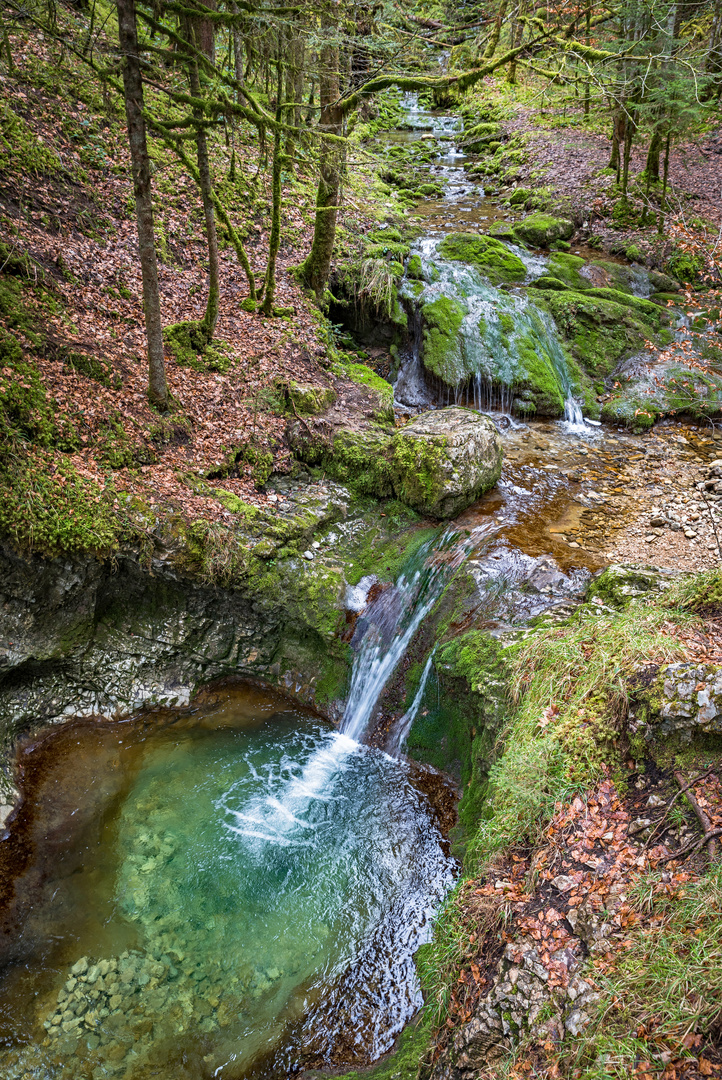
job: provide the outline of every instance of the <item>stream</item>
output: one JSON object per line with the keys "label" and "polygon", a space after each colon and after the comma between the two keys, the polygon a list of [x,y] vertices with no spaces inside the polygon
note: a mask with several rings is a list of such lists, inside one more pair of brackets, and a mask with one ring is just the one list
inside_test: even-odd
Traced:
{"label": "stream", "polygon": [[[433,648],[422,656],[415,689],[397,715],[386,716],[382,739],[374,738],[385,691],[405,672],[412,646],[454,571],[465,563],[476,583],[474,623],[500,636],[550,609],[563,616],[581,601],[592,573],[605,565],[631,505],[623,470],[643,455],[643,439],[618,430],[614,435],[585,420],[574,397],[552,319],[525,298],[494,288],[463,263],[443,261],[436,250],[444,233],[503,213],[465,173],[453,117],[433,117],[407,98],[408,130],[384,136],[389,143],[438,138],[446,148],[431,172],[445,183],[445,195],[415,209],[427,232],[416,246],[425,278],[401,285],[409,301],[454,296],[466,307],[453,370],[433,382],[422,371],[418,340],[403,361],[393,389],[399,414],[459,402],[491,414],[504,435],[506,465],[499,486],[421,547],[392,583],[369,576],[348,591],[346,606],[355,619],[351,682],[339,728],[279,694],[249,685],[220,685],[205,692],[190,710],[144,713],[120,722],[72,721],[26,745],[21,754],[24,801],[0,844],[0,862],[15,891],[0,936],[0,1072],[5,1080],[103,1080],[280,1079],[309,1068],[363,1066],[387,1052],[422,1002],[412,955],[430,938],[434,916],[458,875],[432,801],[402,751],[433,678]],[[564,420],[526,423],[515,417],[513,384],[521,338],[546,358],[564,403]],[[717,451],[712,438],[698,444],[682,438],[687,453],[709,461]],[[544,258],[518,250],[530,279],[543,272]]]}

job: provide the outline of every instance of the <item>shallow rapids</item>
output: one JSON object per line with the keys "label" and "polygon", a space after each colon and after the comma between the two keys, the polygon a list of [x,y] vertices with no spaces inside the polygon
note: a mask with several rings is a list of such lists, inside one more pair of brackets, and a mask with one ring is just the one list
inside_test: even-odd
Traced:
{"label": "shallow rapids", "polygon": [[[59,781],[74,790],[82,826],[74,828],[72,805],[64,807],[67,838],[47,866],[49,876],[24,935],[23,950],[0,983],[0,1072],[4,1078],[157,1077],[161,1080],[286,1076],[302,1066],[369,1061],[385,1051],[421,1002],[412,956],[429,935],[432,915],[453,882],[453,871],[425,798],[410,784],[408,767],[264,693],[224,690],[218,703],[197,719],[77,729],[79,770],[68,755],[49,765],[37,796],[38,815],[53,816],[50,797]],[[92,816],[82,812],[86,796],[95,805]],[[36,821],[39,836],[49,823]]]}

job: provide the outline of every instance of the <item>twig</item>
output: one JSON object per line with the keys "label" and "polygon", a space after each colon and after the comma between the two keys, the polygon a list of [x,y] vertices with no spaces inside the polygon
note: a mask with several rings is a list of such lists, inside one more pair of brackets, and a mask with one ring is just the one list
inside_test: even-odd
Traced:
{"label": "twig", "polygon": [[663,816],[655,825],[650,834],[650,836],[644,846],[645,851],[657,833],[668,817],[676,801],[691,788],[715,772],[716,766],[712,766],[704,773],[680,787],[680,789],[674,796],[669,803]]}
{"label": "twig", "polygon": [[706,833],[698,840],[684,848],[678,850],[669,855],[662,858],[659,862],[668,862],[681,857],[693,851],[698,850],[706,843],[709,843],[722,835],[722,828],[716,828]]}
{"label": "twig", "polygon": [[[689,784],[686,793],[686,797],[692,808],[706,837],[712,832],[712,824],[708,816],[699,804],[692,790],[689,789],[693,786]],[[712,836],[707,842],[708,852],[710,859],[714,858],[716,851],[716,844]],[[675,778],[681,786],[685,784],[685,779],[681,772],[675,771]]]}
{"label": "twig", "polygon": [[313,434],[307,422],[298,412],[296,408],[295,403],[291,395],[289,393],[289,400],[294,413],[297,419],[305,426],[308,433],[311,438],[313,438]]}

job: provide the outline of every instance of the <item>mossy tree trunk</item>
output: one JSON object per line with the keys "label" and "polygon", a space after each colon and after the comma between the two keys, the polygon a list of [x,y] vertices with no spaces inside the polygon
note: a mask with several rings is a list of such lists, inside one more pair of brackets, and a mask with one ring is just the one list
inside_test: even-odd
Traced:
{"label": "mossy tree trunk", "polygon": [[483,59],[490,59],[495,55],[498,45],[507,9],[507,0],[500,0],[496,18],[491,32],[490,37],[483,55]]}
{"label": "mossy tree trunk", "polygon": [[311,250],[303,265],[303,277],[320,302],[323,298],[330,271],[341,190],[343,152],[338,142],[322,135],[341,136],[343,128],[343,112],[340,106],[339,50],[336,38],[336,4],[331,0],[326,0],[322,13],[322,31],[326,38],[321,49],[319,68],[319,91],[321,112],[318,129],[322,136],[320,149],[319,182],[317,191],[314,235]]}
{"label": "mossy tree trunk", "polygon": [[277,97],[275,119],[277,124],[274,135],[272,174],[272,218],[269,242],[269,254],[264,286],[265,292],[261,310],[265,316],[271,316],[273,312],[276,279],[275,274],[276,263],[280,240],[280,222],[282,199],[281,173],[283,160],[282,149],[282,133],[281,124],[283,116],[283,67],[279,57],[278,62]]}
{"label": "mossy tree trunk", "polygon": [[[213,339],[218,317],[220,294],[220,263],[207,138],[205,126],[205,109],[203,105],[198,62],[193,56],[189,61],[189,79],[191,95],[193,99],[193,115],[196,122],[196,143],[198,170],[205,222],[209,264],[209,289],[206,310],[202,322],[203,331],[209,343]],[[208,55],[208,34],[203,25],[208,20],[193,20],[188,27],[189,41]]]}
{"label": "mossy tree trunk", "polygon": [[151,183],[145,121],[143,114],[143,88],[140,65],[136,16],[134,0],[117,0],[120,51],[123,58],[123,81],[129,145],[130,149],[141,268],[149,369],[149,382],[148,397],[152,404],[162,409],[168,407],[168,392],[166,380],[154,231]]}

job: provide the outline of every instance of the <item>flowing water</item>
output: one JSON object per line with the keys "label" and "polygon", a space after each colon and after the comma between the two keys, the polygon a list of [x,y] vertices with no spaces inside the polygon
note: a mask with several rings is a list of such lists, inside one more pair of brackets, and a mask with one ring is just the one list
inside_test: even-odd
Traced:
{"label": "flowing water", "polygon": [[[464,400],[481,410],[512,413],[523,342],[543,354],[567,408],[566,424],[522,425],[510,420],[503,477],[498,487],[420,550],[393,584],[368,576],[347,591],[346,608],[356,621],[351,644],[355,656],[348,698],[339,730],[276,694],[249,687],[217,687],[192,711],[146,715],[120,723],[73,722],[26,747],[21,757],[26,799],[0,845],[0,892],[7,896],[0,932],[0,1074],[4,1080],[195,1080],[287,1077],[305,1068],[364,1065],[383,1054],[421,1003],[412,954],[430,936],[432,920],[456,876],[434,813],[409,763],[398,757],[428,693],[434,665],[433,645],[420,654],[418,682],[385,735],[386,753],[366,745],[388,684],[403,678],[404,666],[450,576],[465,559],[479,590],[468,611],[478,625],[501,635],[556,605],[562,614],[578,601],[603,556],[570,540],[592,493],[586,477],[613,475],[574,400],[564,358],[549,317],[519,295],[495,289],[470,268],[438,258],[439,222],[448,230],[484,196],[462,171],[463,156],[454,145],[455,121],[430,118],[413,98],[408,100],[409,140],[431,134],[445,145],[435,172],[447,181],[446,197],[419,209],[431,233],[419,246],[425,281],[404,284],[408,302],[451,296],[466,310],[447,377],[432,384],[424,373],[420,333],[395,386],[397,401],[412,409]],[[516,249],[531,278],[544,271],[544,258]],[[624,458],[636,449],[635,436],[613,440]]]}
{"label": "flowing water", "polygon": [[[394,387],[395,403],[402,411],[464,403],[480,411],[500,413],[508,418],[528,411],[523,390],[531,355],[534,368],[541,364],[555,384],[563,404],[564,420],[569,431],[584,432],[586,425],[580,404],[575,398],[566,358],[551,317],[522,295],[496,288],[474,267],[442,258],[438,247],[445,234],[474,225],[480,233],[491,214],[478,214],[485,192],[464,170],[465,156],[456,143],[461,128],[457,118],[432,113],[419,106],[417,95],[405,95],[405,129],[387,134],[387,146],[431,137],[438,145],[437,162],[429,167],[430,178],[444,183],[444,198],[421,203],[414,212],[428,234],[413,248],[421,262],[421,278],[404,279],[400,295],[414,315],[413,344],[398,373]],[[431,373],[426,370],[420,309],[444,298],[465,312],[453,347]],[[545,273],[547,258],[510,243],[507,248],[524,263],[527,283]],[[642,291],[642,277],[634,283]]]}
{"label": "flowing water", "polygon": [[[46,870],[20,883],[33,907],[0,988],[0,1074],[5,1078],[145,1077],[174,1078],[287,1076],[302,1064],[366,1061],[385,1051],[421,1002],[411,955],[428,938],[431,916],[454,880],[454,864],[445,854],[427,802],[411,784],[407,765],[357,742],[277,697],[251,689],[221,690],[197,717],[159,717],[117,725],[82,725],[65,730],[46,762],[35,785],[32,833],[36,866]],[[59,784],[66,794],[58,807]]]}

